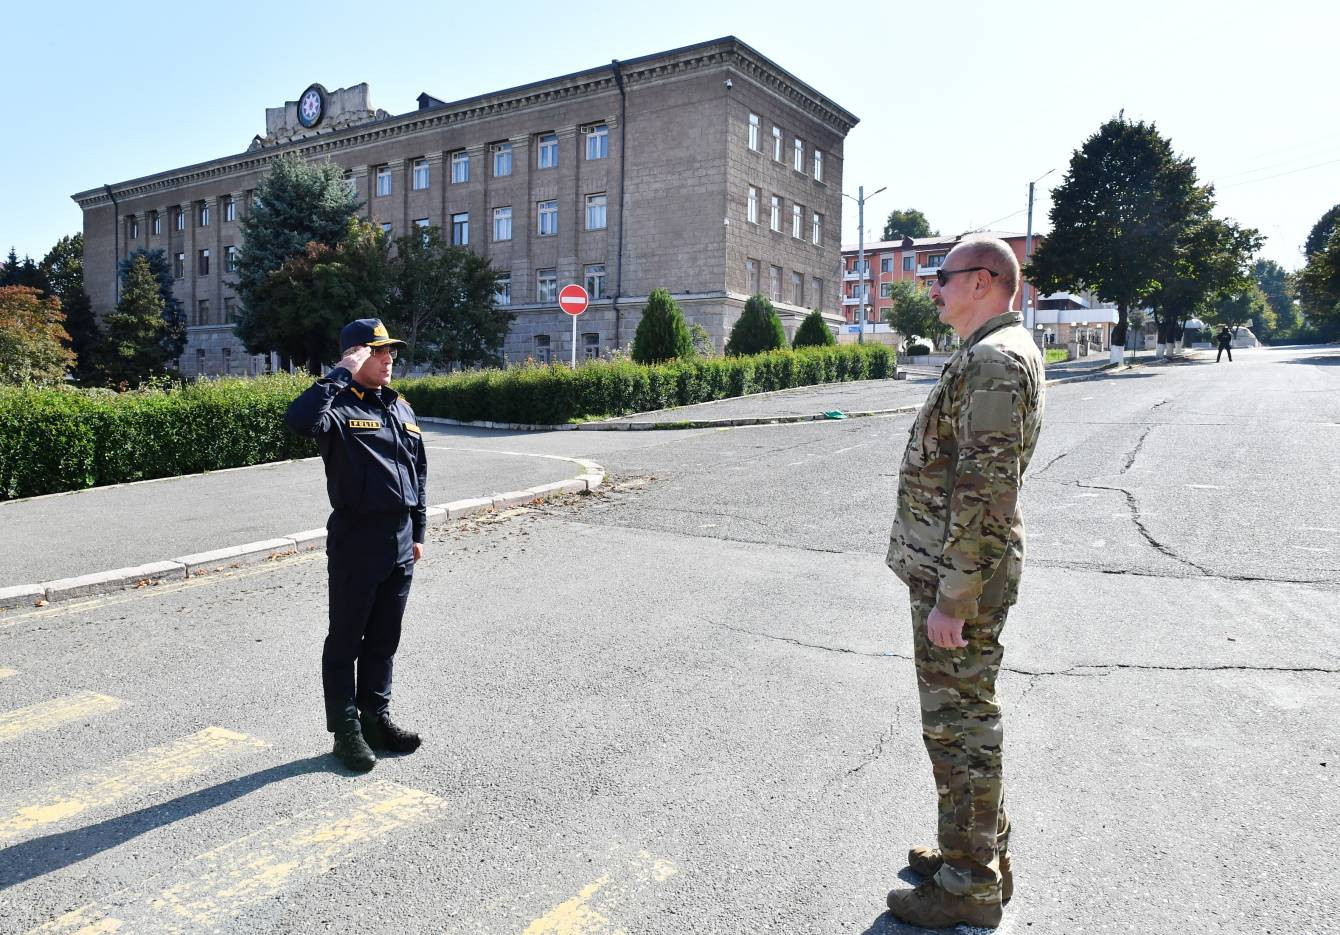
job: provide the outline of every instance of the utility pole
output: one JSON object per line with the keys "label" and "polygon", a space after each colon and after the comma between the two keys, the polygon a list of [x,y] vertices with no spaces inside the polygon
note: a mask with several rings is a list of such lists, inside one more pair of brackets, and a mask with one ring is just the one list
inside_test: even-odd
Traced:
{"label": "utility pole", "polygon": [[[1037,179],[1029,183],[1028,192],[1027,221],[1024,261],[1026,265],[1032,256],[1032,222],[1034,199],[1034,192],[1036,183],[1052,173],[1054,169],[1045,173]],[[1025,281],[1023,288],[1023,315],[1025,327],[1032,336],[1034,325],[1032,311],[1029,300],[1029,293],[1030,285]]]}
{"label": "utility pole", "polygon": [[[864,186],[858,186],[858,196],[854,198],[847,193],[842,194],[858,203],[858,262],[857,267],[859,296],[857,306],[857,313],[859,322],[858,339],[858,344],[863,344],[863,340],[867,300],[868,296],[865,281],[864,220],[864,209],[865,203],[868,199],[864,192]],[[869,195],[870,199],[887,189],[887,185]]]}

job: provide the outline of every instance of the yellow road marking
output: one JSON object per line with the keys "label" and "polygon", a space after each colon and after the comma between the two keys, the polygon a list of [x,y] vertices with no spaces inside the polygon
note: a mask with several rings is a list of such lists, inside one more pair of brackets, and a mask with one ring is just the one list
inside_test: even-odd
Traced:
{"label": "yellow road marking", "polygon": [[264,741],[218,727],[208,727],[188,737],[132,754],[121,761],[80,774],[51,786],[32,798],[35,803],[20,807],[12,813],[0,812],[0,847],[28,832],[76,816],[94,808],[103,807],[135,794],[162,787],[205,772],[220,763],[244,752],[268,746]]}
{"label": "yellow road marking", "polygon": [[522,935],[624,935],[624,930],[611,921],[610,915],[623,903],[651,884],[664,882],[678,870],[671,862],[655,858],[644,850],[636,858],[628,862],[616,876],[606,873],[586,886],[575,896],[557,905],[527,926]]}
{"label": "yellow road marking", "polygon": [[18,674],[18,670],[8,668],[0,667],[0,679],[11,677]]}
{"label": "yellow road marking", "polygon": [[172,875],[177,879],[152,896],[125,892],[100,905],[86,905],[31,931],[30,935],[89,935],[124,930],[139,933],[179,932],[185,929],[214,930],[224,926],[249,906],[274,897],[302,880],[315,878],[376,839],[402,828],[439,818],[447,802],[432,794],[383,781],[371,781],[323,805],[284,819],[186,861]]}
{"label": "yellow road marking", "polygon": [[80,692],[6,712],[0,713],[0,742],[7,741],[32,732],[48,729],[62,724],[115,710],[123,705],[122,700],[91,692]]}

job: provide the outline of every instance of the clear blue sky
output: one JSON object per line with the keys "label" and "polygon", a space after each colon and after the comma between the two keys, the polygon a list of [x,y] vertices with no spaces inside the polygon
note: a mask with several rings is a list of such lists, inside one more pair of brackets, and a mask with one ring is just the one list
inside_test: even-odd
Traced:
{"label": "clear blue sky", "polygon": [[[374,105],[396,114],[414,109],[420,91],[449,101],[733,33],[861,118],[846,142],[844,190],[889,188],[870,203],[865,228],[876,239],[890,208],[917,207],[945,234],[986,226],[1023,231],[1027,183],[1045,173],[1034,225],[1045,231],[1049,187],[1059,182],[1073,149],[1117,111],[1155,122],[1179,152],[1194,157],[1202,178],[1218,184],[1220,212],[1269,236],[1263,255],[1294,269],[1301,264],[1300,246],[1312,224],[1340,198],[1340,95],[1335,94],[1335,37],[1340,31],[1340,3],[1307,0],[1248,3],[1237,0],[1130,0],[1121,4],[974,0],[937,4],[881,0],[847,6],[818,2],[533,2],[497,4],[253,2],[124,6],[78,0],[74,4],[21,3],[6,11],[7,125],[0,161],[0,247],[40,258],[58,237],[82,227],[73,192],[242,151],[264,126],[264,109],[294,98],[312,81],[332,89],[368,81]],[[845,202],[844,241],[856,241],[856,206]]]}

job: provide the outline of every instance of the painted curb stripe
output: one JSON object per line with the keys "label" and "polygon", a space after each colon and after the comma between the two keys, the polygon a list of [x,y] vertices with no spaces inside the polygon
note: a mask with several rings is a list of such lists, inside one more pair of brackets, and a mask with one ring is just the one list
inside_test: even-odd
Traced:
{"label": "painted curb stripe", "polygon": [[118,709],[125,703],[121,700],[91,692],[81,692],[6,712],[0,713],[0,742],[12,740],[26,734],[51,728],[67,723]]}
{"label": "painted curb stripe", "polygon": [[643,851],[614,874],[606,873],[587,885],[575,896],[557,905],[528,925],[522,935],[615,935],[626,930],[610,919],[610,915],[650,885],[662,883],[677,872],[675,865]]}

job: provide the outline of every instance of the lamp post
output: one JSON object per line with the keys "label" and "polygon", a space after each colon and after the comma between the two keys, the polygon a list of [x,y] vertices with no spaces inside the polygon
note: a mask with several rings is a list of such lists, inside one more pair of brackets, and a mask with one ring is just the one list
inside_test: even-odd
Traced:
{"label": "lamp post", "polygon": [[859,297],[857,305],[860,318],[858,334],[858,344],[863,344],[863,340],[867,301],[869,297],[865,282],[864,219],[864,210],[865,202],[887,189],[887,186],[882,187],[867,197],[864,193],[864,186],[858,186],[858,196],[854,197],[846,193],[842,195],[858,203],[858,261],[857,268]]}
{"label": "lamp post", "polygon": [[[1028,196],[1026,238],[1024,254],[1024,261],[1026,265],[1031,257],[1032,249],[1032,219],[1035,184],[1055,171],[1054,169],[1048,171],[1033,181],[1029,183]],[[1022,309],[1025,327],[1032,329],[1032,318],[1030,314],[1029,291],[1030,285],[1025,281],[1023,288]]]}

